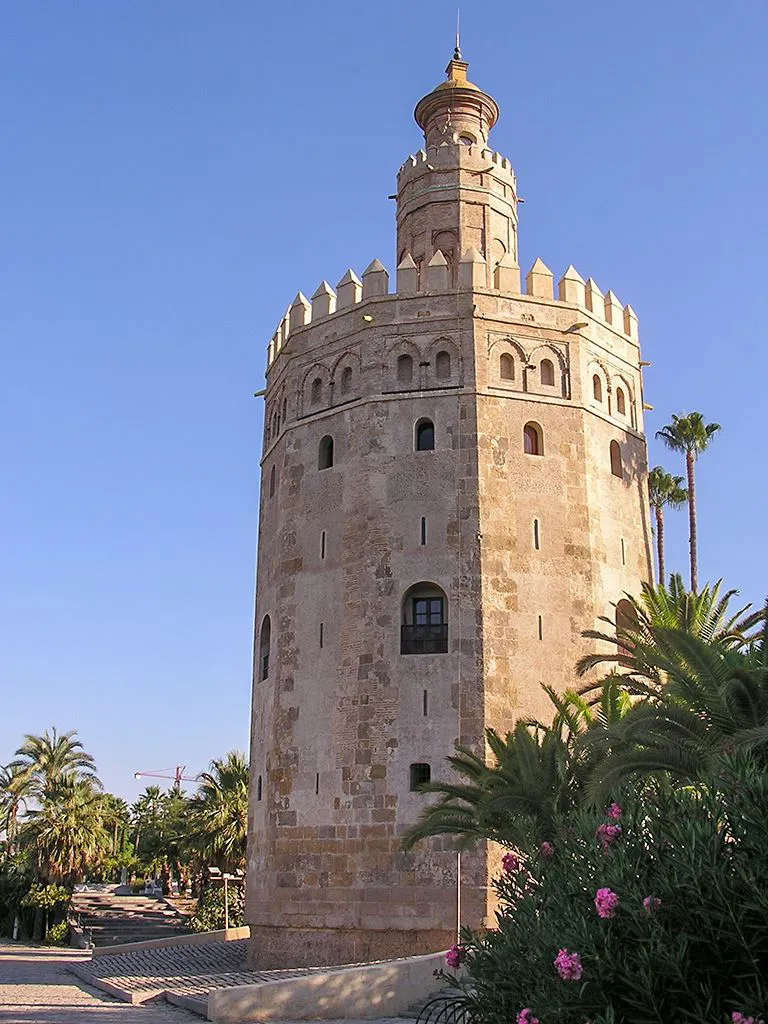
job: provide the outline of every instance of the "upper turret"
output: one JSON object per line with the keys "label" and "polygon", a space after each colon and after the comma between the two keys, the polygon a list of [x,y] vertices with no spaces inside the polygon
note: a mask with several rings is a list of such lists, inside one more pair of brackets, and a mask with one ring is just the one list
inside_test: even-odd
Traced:
{"label": "upper turret", "polygon": [[494,99],[467,80],[468,63],[462,60],[458,44],[446,69],[447,79],[419,101],[414,112],[415,120],[424,132],[427,147],[439,145],[448,138],[466,145],[480,143],[487,144],[489,131],[499,118],[499,109]]}
{"label": "upper turret", "polygon": [[426,270],[436,251],[440,250],[447,261],[449,284],[455,286],[458,282],[458,265],[466,252],[475,248],[488,263],[483,284],[492,288],[497,268],[504,260],[517,264],[517,201],[515,175],[509,162],[488,148],[489,133],[499,116],[499,109],[494,99],[467,79],[468,64],[462,60],[458,45],[446,69],[447,79],[420,100],[415,109],[414,118],[424,132],[426,148],[403,164],[398,175],[397,214],[398,231],[397,262],[399,266],[406,252],[412,255],[420,285],[426,278]]}

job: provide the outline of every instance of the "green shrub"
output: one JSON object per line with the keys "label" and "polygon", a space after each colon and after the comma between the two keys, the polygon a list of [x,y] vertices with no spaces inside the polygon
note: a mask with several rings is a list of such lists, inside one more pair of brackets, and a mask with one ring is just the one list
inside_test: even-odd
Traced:
{"label": "green shrub", "polygon": [[58,946],[63,946],[68,944],[69,940],[69,927],[66,921],[59,921],[51,926],[48,930],[45,940],[45,945]]}
{"label": "green shrub", "polygon": [[485,1024],[532,1024],[537,1019],[543,1024],[726,1024],[738,1013],[757,1018],[768,1009],[768,771],[743,756],[723,763],[718,773],[699,789],[670,787],[623,795],[613,817],[583,811],[557,817],[550,849],[528,844],[505,859],[506,869],[496,885],[501,901],[497,930],[474,936],[467,933],[451,961],[466,958],[466,976],[459,982],[471,1017]]}
{"label": "green shrub", "polygon": [[[223,885],[207,884],[203,890],[200,897],[195,911],[190,920],[190,927],[193,932],[200,932],[224,929],[225,925],[225,911]],[[228,889],[229,909],[229,928],[240,927],[244,922],[244,893],[242,885],[229,885]]]}
{"label": "green shrub", "polygon": [[52,909],[68,903],[72,895],[72,891],[64,887],[53,883],[46,885],[35,883],[20,903],[24,906],[40,909]]}

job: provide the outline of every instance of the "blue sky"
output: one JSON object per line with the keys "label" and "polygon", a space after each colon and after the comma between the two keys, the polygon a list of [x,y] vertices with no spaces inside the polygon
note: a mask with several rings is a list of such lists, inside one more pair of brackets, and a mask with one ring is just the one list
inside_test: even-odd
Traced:
{"label": "blue sky", "polygon": [[[393,269],[395,173],[403,158],[422,144],[412,108],[440,79],[451,52],[455,6],[437,1],[265,5],[243,0],[134,0],[128,3],[6,0],[0,32],[0,117],[4,140],[0,184],[0,416],[3,499],[0,503],[0,764],[9,758],[25,732],[75,728],[95,756],[107,788],[131,798],[141,787],[132,772],[187,764],[193,774],[233,747],[248,749],[252,615],[262,403],[250,396],[263,385],[265,344],[298,288],[310,295],[323,277],[335,284],[349,265],[359,272],[376,256]],[[768,8],[761,2],[544,3],[463,5],[461,41],[472,79],[496,98],[503,112],[492,142],[516,167],[522,196],[521,261],[525,269],[540,255],[558,277],[569,262],[637,309],[644,351],[649,436],[675,412],[698,409],[724,427],[698,471],[702,579],[722,576],[747,599],[761,601],[768,587],[762,526],[768,502],[762,465],[768,340],[758,301],[765,291],[765,189]],[[687,537],[684,512],[668,516],[668,562],[685,570]],[[651,462],[677,463],[651,439]]]}

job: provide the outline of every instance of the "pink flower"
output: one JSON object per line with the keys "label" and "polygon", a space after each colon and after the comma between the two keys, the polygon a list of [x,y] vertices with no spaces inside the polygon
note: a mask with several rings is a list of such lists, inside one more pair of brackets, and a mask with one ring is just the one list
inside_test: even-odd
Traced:
{"label": "pink flower", "polygon": [[598,826],[596,834],[604,852],[608,850],[612,843],[620,838],[622,834],[622,829],[620,825],[603,823]]}
{"label": "pink flower", "polygon": [[524,1008],[516,1015],[515,1024],[541,1024],[538,1018],[533,1016],[531,1008]]}
{"label": "pink flower", "polygon": [[582,975],[583,967],[578,953],[571,953],[564,948],[559,950],[558,954],[553,962],[561,979],[579,981]]}
{"label": "pink flower", "polygon": [[521,870],[522,865],[520,859],[515,854],[508,852],[502,858],[502,867],[505,872],[517,872]]}
{"label": "pink flower", "polygon": [[598,915],[602,918],[606,919],[614,917],[619,901],[618,895],[607,887],[602,887],[597,890],[594,900]]}
{"label": "pink flower", "polygon": [[622,815],[622,807],[615,802],[613,802],[608,808],[606,812],[607,817],[613,821],[618,821]]}
{"label": "pink flower", "polygon": [[643,906],[647,913],[651,913],[654,911],[658,910],[662,902],[660,898],[650,896],[646,896],[643,900]]}
{"label": "pink flower", "polygon": [[759,1020],[751,1016],[746,1017],[739,1011],[734,1011],[731,1015],[732,1024],[763,1024],[762,1020]]}
{"label": "pink flower", "polygon": [[554,854],[554,848],[552,844],[547,841],[543,841],[540,846],[540,853],[541,857],[546,858],[551,858]]}
{"label": "pink flower", "polygon": [[447,966],[453,969],[457,968],[465,961],[467,954],[466,948],[458,944],[454,944],[447,952],[445,958]]}

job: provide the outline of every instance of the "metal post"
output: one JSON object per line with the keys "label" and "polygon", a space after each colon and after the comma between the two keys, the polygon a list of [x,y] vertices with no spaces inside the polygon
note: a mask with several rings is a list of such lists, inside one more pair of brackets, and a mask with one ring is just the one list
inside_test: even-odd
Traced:
{"label": "metal post", "polygon": [[228,896],[228,878],[226,874],[224,874],[224,892],[225,914],[225,929],[229,929],[229,919]]}
{"label": "metal post", "polygon": [[460,850],[457,854],[457,942],[460,941],[461,917],[461,854]]}

